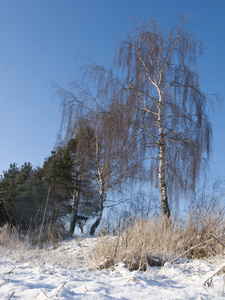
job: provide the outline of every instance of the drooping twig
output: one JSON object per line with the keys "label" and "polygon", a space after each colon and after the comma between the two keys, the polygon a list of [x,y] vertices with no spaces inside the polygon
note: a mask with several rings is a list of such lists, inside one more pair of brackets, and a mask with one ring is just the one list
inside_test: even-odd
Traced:
{"label": "drooping twig", "polygon": [[9,300],[11,299],[14,294],[14,290],[10,295],[8,299]]}
{"label": "drooping twig", "polygon": [[42,290],[41,291],[47,298],[48,299],[49,298],[47,294]]}
{"label": "drooping twig", "polygon": [[212,234],[210,235],[217,241],[224,247],[225,247],[225,245],[220,239],[216,237]]}
{"label": "drooping twig", "polygon": [[6,273],[9,274],[13,273],[13,272],[16,267],[13,268],[13,269]]}
{"label": "drooping twig", "polygon": [[58,291],[56,295],[57,297],[58,295],[62,289],[66,284],[68,282],[64,282],[63,284]]}
{"label": "drooping twig", "polygon": [[190,248],[175,258],[171,261],[168,262],[168,264],[170,264],[177,260],[179,258],[183,256],[192,250],[201,246],[207,243],[212,241],[213,240],[212,238],[207,240],[206,241],[196,245]]}
{"label": "drooping twig", "polygon": [[66,284],[68,282],[64,282],[63,284],[59,289],[56,294],[49,296],[42,290],[40,291],[46,296],[46,300],[54,297],[58,297],[59,294],[62,289]]}
{"label": "drooping twig", "polygon": [[2,278],[3,283],[1,284],[4,284],[8,282],[8,280],[2,275],[0,275],[1,280]]}
{"label": "drooping twig", "polygon": [[213,287],[213,277],[221,274],[225,272],[225,266],[222,266],[220,269],[207,279],[204,283],[204,288],[205,286],[209,287]]}
{"label": "drooping twig", "polygon": [[[204,283],[204,287],[213,287],[213,277],[225,272],[225,266],[222,266],[220,269],[207,279]],[[211,235],[212,237],[224,247],[225,247],[225,245],[220,239],[216,237],[212,234]],[[224,286],[223,289],[224,291]]]}
{"label": "drooping twig", "polygon": [[[178,256],[176,257],[172,260],[167,263],[166,266],[163,267],[165,267],[169,266],[171,264],[181,257],[188,253],[190,251],[203,245],[213,240],[213,238],[207,240],[206,241],[196,245],[190,248]],[[152,275],[157,273],[158,272],[160,271],[158,270],[154,273],[150,275]]]}

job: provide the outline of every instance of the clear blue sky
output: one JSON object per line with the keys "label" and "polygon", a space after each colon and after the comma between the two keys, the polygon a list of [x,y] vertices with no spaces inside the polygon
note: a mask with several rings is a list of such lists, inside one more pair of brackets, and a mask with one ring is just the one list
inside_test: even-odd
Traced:
{"label": "clear blue sky", "polygon": [[[225,96],[225,0],[219,0],[59,0],[0,0],[0,142],[0,174],[9,167],[10,163],[16,162],[19,166],[25,162],[31,162],[34,167],[41,166],[45,158],[49,155],[55,144],[60,121],[59,102],[53,95],[52,83],[56,82],[61,86],[66,86],[71,79],[79,76],[79,62],[78,55],[82,53],[89,56],[100,65],[110,66],[113,61],[113,55],[115,48],[114,38],[125,38],[128,33],[134,29],[133,17],[135,16],[140,21],[151,15],[164,29],[176,25],[178,16],[189,13],[192,17],[189,27],[190,31],[197,32],[205,42],[205,49],[204,56],[199,59],[199,71],[202,89],[206,94],[219,93],[224,100]],[[225,172],[225,107],[222,103],[220,108],[216,110],[212,121],[214,133],[213,146],[212,167],[220,176],[224,176]]]}

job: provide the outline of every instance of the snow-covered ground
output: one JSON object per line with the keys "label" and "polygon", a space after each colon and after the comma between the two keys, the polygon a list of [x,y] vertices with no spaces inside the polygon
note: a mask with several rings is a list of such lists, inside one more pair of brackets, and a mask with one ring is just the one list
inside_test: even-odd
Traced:
{"label": "snow-covered ground", "polygon": [[38,250],[33,249],[29,250],[16,249],[12,250],[0,248],[1,261],[0,262],[0,300],[19,299],[39,300],[52,299],[56,299],[60,300],[65,299],[136,299],[161,299],[205,299],[223,299],[224,273],[214,277],[213,284],[213,288],[207,288],[203,286],[204,282],[219,269],[223,264],[223,259],[219,258],[209,261],[200,260],[190,261],[184,260],[174,264],[168,264],[161,268],[157,267],[150,267],[149,271],[143,272],[135,271],[131,272],[124,268],[122,263],[117,265],[114,269],[96,270],[92,256],[95,243],[97,238],[75,238],[62,242],[56,249]]}

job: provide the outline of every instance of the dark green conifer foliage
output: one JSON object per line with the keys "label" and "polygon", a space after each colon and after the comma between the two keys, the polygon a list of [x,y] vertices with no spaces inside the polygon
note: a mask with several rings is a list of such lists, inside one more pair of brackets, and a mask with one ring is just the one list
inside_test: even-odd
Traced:
{"label": "dark green conifer foliage", "polygon": [[[18,226],[22,229],[30,229],[38,227],[43,222],[43,216],[45,216],[44,223],[52,224],[62,222],[63,218],[69,215],[71,216],[70,227],[70,234],[74,232],[76,223],[82,231],[87,220],[91,217],[95,216],[99,209],[96,183],[94,179],[94,160],[93,149],[90,145],[93,135],[91,129],[87,127],[82,127],[76,136],[68,141],[66,145],[60,147],[51,153],[51,154],[45,161],[42,168],[33,169],[31,163],[24,163],[20,168],[15,164],[11,164],[9,170],[5,171],[0,181],[0,225],[7,223]],[[44,213],[46,206],[46,202],[49,186],[51,191],[49,195],[46,212]]]}
{"label": "dark green conifer foliage", "polygon": [[51,186],[51,190],[59,200],[54,202],[60,204],[60,209],[63,215],[70,213],[70,233],[73,234],[76,224],[80,227],[81,231],[88,218],[95,216],[98,211],[97,193],[96,185],[94,179],[93,158],[94,160],[93,150],[90,146],[90,139],[92,136],[90,127],[86,127],[81,129],[75,137],[70,139],[65,146],[60,146],[56,151],[52,151],[51,155],[45,162],[44,167],[44,177],[46,182]]}
{"label": "dark green conifer foliage", "polygon": [[19,168],[18,168],[16,163],[12,163],[14,164],[10,164],[10,168],[6,171],[3,172],[2,180],[1,180],[0,184],[0,188],[1,210],[1,225],[7,222],[11,223],[16,221],[13,213],[16,201],[16,199],[19,193],[19,190],[21,186],[21,182],[18,177],[19,173]]}
{"label": "dark green conifer foliage", "polygon": [[38,226],[41,222],[45,205],[47,192],[47,188],[43,182],[43,168],[38,168],[34,170],[28,180],[26,180],[22,186],[19,194],[18,194],[14,213],[16,217],[17,221],[20,225],[21,228],[26,229],[29,227],[34,228]]}

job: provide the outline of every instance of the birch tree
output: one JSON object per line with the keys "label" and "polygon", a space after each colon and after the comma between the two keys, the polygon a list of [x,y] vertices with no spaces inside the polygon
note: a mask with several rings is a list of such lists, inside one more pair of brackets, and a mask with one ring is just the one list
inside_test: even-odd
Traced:
{"label": "birch tree", "polygon": [[[92,236],[101,222],[103,211],[106,205],[107,195],[114,190],[121,191],[121,187],[124,180],[126,180],[129,172],[129,176],[135,172],[136,161],[133,159],[133,155],[137,148],[136,142],[127,130],[127,120],[123,118],[122,114],[116,104],[115,99],[111,99],[109,93],[98,93],[97,86],[93,91],[83,82],[77,80],[70,82],[70,88],[68,89],[57,87],[59,96],[61,100],[62,109],[61,110],[62,114],[60,134],[60,140],[67,141],[78,132],[81,123],[92,129],[91,135],[86,131],[84,135],[90,146],[89,150],[93,158],[93,163],[92,168],[98,190],[98,215],[90,230]],[[115,206],[117,203],[113,203]]]}
{"label": "birch tree", "polygon": [[[122,131],[121,125],[117,116],[117,111],[112,106],[106,111],[97,112],[79,118],[74,120],[72,127],[66,127],[66,138],[71,138],[76,132],[80,128],[80,124],[85,124],[86,128],[91,128],[91,130],[82,130],[82,139],[79,138],[80,147],[85,149],[85,155],[87,162],[85,166],[89,166],[89,170],[88,174],[92,174],[95,181],[96,189],[98,192],[97,200],[92,200],[92,202],[97,203],[98,210],[97,217],[90,229],[90,234],[94,235],[97,228],[101,221],[103,212],[107,201],[111,202],[108,197],[109,193],[115,191],[121,191],[122,182],[128,178],[126,176],[130,167],[133,171],[134,169],[131,165],[135,144],[133,141],[129,141],[129,135]],[[68,106],[66,111],[69,114],[70,118],[77,113],[77,109],[72,108],[68,110]],[[64,104],[68,105],[68,99]],[[69,105],[74,104],[73,100]],[[81,156],[84,157],[84,151]],[[67,120],[66,126],[69,124]],[[116,205],[115,201],[112,205]],[[77,200],[79,197],[75,197]]]}
{"label": "birch tree", "polygon": [[99,192],[99,213],[97,218],[91,227],[90,234],[93,236],[101,220],[103,212],[107,199],[107,195],[115,190],[119,191],[124,181],[126,181],[129,168],[130,168],[134,150],[133,144],[127,139],[130,137],[121,130],[117,114],[111,107],[110,112],[104,113],[100,115],[95,115],[92,119],[92,124],[94,127],[95,137],[91,143],[95,156],[95,167],[96,173],[95,177]]}
{"label": "birch tree", "polygon": [[204,162],[209,158],[211,147],[212,128],[207,114],[207,96],[200,90],[199,77],[196,63],[198,54],[202,53],[202,46],[197,36],[185,30],[186,22],[183,18],[176,27],[165,33],[159,28],[153,20],[136,28],[133,34],[128,35],[126,40],[120,42],[114,58],[114,66],[109,70],[93,63],[86,68],[84,73],[88,76],[88,80],[91,84],[91,91],[96,90],[96,96],[81,82],[73,81],[69,90],[59,89],[59,93],[62,99],[63,114],[62,125],[67,121],[67,133],[73,126],[74,117],[79,115],[86,116],[92,114],[98,115],[107,114],[116,118],[121,137],[125,137],[124,149],[131,147],[132,159],[135,169],[129,168],[130,176],[134,178],[138,171],[143,172],[142,165],[147,169],[149,182],[160,190],[162,215],[170,219],[169,196],[179,199],[179,192],[184,193],[195,188],[195,184]]}
{"label": "birch tree", "polygon": [[169,218],[170,214],[168,195],[174,195],[179,198],[179,191],[185,192],[189,189],[194,189],[196,180],[200,174],[202,162],[209,157],[212,132],[210,122],[207,115],[207,96],[200,90],[199,77],[196,66],[196,58],[202,51],[202,46],[196,35],[189,33],[185,30],[186,22],[183,18],[178,25],[167,33],[163,33],[152,19],[149,24],[138,26],[132,35],[128,35],[127,39],[120,43],[114,59],[114,68],[107,70],[103,67],[95,65],[91,66],[91,74],[94,81],[98,83],[98,93],[113,100],[128,125],[127,129],[142,149],[142,156],[150,160],[146,164],[149,169],[149,179],[151,183],[158,187],[161,195],[161,207],[163,215]]}

